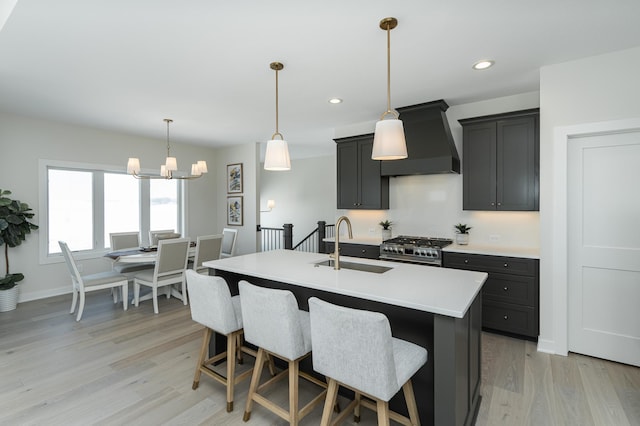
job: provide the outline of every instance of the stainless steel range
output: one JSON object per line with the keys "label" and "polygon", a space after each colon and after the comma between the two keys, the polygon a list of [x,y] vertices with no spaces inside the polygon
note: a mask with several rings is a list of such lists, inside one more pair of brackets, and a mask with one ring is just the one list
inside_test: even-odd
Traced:
{"label": "stainless steel range", "polygon": [[394,260],[438,266],[442,266],[442,262],[441,249],[453,243],[451,239],[421,237],[405,236],[400,236],[384,241],[380,246],[380,254],[379,258],[385,260]]}

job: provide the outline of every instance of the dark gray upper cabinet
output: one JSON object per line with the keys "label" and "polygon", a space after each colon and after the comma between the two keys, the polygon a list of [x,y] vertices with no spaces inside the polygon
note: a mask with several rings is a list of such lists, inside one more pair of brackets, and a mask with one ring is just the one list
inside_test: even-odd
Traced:
{"label": "dark gray upper cabinet", "polygon": [[380,176],[380,161],[371,160],[373,141],[373,134],[336,139],[337,147],[337,209],[389,209],[389,178]]}
{"label": "dark gray upper cabinet", "polygon": [[538,211],[539,205],[539,109],[533,109],[509,113],[459,120],[463,128],[463,210]]}

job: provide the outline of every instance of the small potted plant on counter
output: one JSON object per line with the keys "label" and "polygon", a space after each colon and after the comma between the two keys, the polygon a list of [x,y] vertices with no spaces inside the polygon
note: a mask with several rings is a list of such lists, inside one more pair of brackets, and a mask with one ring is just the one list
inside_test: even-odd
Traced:
{"label": "small potted plant on counter", "polygon": [[465,245],[468,244],[469,240],[469,230],[472,228],[464,224],[460,223],[454,226],[456,230],[456,243],[461,245]]}
{"label": "small potted plant on counter", "polygon": [[379,225],[382,226],[382,240],[384,241],[390,239],[391,237],[392,230],[391,229],[392,222],[388,220],[386,220],[379,222]]}
{"label": "small potted plant on counter", "polygon": [[9,191],[0,189],[0,246],[5,245],[4,250],[6,270],[6,274],[4,278],[0,278],[0,312],[10,311],[16,308],[18,297],[18,290],[17,283],[25,278],[22,273],[10,273],[9,266],[8,248],[18,246],[26,239],[26,235],[30,234],[31,230],[38,229],[38,226],[28,221],[34,216],[28,204],[6,197],[12,193]]}

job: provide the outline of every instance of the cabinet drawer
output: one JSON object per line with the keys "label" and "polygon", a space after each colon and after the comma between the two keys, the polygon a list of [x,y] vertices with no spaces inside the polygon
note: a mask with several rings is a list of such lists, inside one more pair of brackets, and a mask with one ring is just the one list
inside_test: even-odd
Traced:
{"label": "cabinet drawer", "polygon": [[494,272],[506,274],[513,274],[529,276],[537,276],[538,266],[538,259],[533,259],[499,256],[471,254],[455,253],[446,252],[444,255],[444,266],[459,269],[464,269],[491,273]]}
{"label": "cabinet drawer", "polygon": [[[379,246],[368,245],[360,244],[354,244],[344,243],[340,242],[340,254],[343,256],[360,257],[358,258],[379,259],[380,250]],[[335,243],[331,242],[327,242],[325,246],[328,253],[333,253],[335,247]]]}
{"label": "cabinet drawer", "polygon": [[512,303],[532,307],[537,305],[537,290],[536,279],[533,277],[492,273],[489,276],[483,287],[483,300],[491,300],[508,303]]}
{"label": "cabinet drawer", "polygon": [[488,300],[483,301],[482,323],[484,327],[507,332],[534,337],[538,337],[538,317],[533,307],[528,307],[504,303],[495,302]]}

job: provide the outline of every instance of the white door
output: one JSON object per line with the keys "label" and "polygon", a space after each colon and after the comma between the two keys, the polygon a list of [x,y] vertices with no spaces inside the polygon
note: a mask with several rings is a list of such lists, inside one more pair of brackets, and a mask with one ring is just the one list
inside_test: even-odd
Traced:
{"label": "white door", "polygon": [[569,319],[568,342],[570,351],[629,364],[640,366],[640,131],[624,133],[597,135],[569,139],[568,148],[568,256]]}

